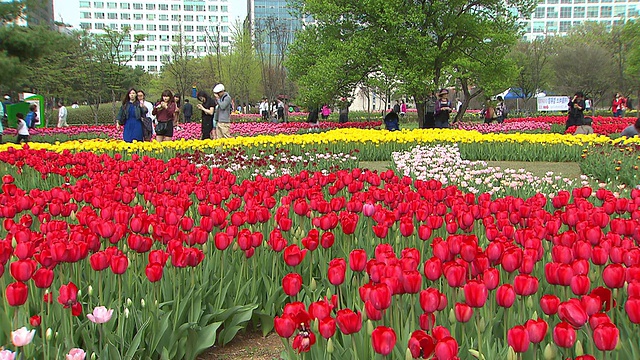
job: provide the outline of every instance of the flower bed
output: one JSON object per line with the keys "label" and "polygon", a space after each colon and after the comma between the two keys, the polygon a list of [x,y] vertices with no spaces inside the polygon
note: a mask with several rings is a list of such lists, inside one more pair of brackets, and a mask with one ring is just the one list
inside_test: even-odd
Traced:
{"label": "flower bed", "polygon": [[229,342],[250,320],[289,339],[285,356],[308,352],[310,358],[369,359],[377,356],[449,359],[468,358],[470,353],[486,359],[513,358],[517,352],[531,359],[555,358],[604,352],[613,358],[632,359],[640,352],[637,328],[640,318],[640,190],[633,190],[628,197],[616,197],[610,190],[580,187],[548,197],[540,193],[530,197],[478,195],[432,180],[416,180],[387,171],[378,173],[357,169],[323,173],[308,171],[272,178],[242,179],[226,171],[196,165],[184,157],[165,161],[135,154],[128,159],[100,154],[20,149],[0,153],[3,172],[0,215],[3,219],[0,244],[2,300],[0,342],[9,352],[18,351],[25,358],[58,358],[57,354],[96,353],[97,357],[194,359],[205,347]]}
{"label": "flower bed", "polygon": [[540,131],[549,132],[551,129],[551,124],[547,122],[530,120],[524,120],[522,121],[517,121],[505,122],[501,124],[495,123],[488,124],[480,123],[473,123],[459,122],[451,126],[458,129],[473,131],[477,131],[481,133],[494,133],[517,132]]}
{"label": "flower bed", "polygon": [[[597,116],[595,117],[591,117],[593,121],[592,126],[596,134],[606,135],[617,134],[621,132],[625,128],[635,122],[635,118],[619,118],[611,117]],[[505,123],[514,123],[532,121],[543,122],[551,124],[565,125],[567,118],[566,116],[541,116],[543,117],[527,118],[512,118],[505,120]],[[575,127],[571,127],[565,132],[572,135],[575,131]],[[587,113],[585,116],[590,117]]]}

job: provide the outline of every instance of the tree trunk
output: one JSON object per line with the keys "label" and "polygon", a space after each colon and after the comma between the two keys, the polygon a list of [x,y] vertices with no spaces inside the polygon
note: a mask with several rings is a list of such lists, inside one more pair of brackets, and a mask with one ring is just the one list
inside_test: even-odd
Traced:
{"label": "tree trunk", "polygon": [[467,110],[471,100],[481,94],[483,92],[480,88],[472,93],[469,91],[468,80],[463,78],[459,79],[464,96],[464,99],[460,108],[460,110],[456,115],[454,122],[461,121],[465,112]]}
{"label": "tree trunk", "polygon": [[416,105],[418,120],[417,118],[419,128],[424,128],[425,115],[426,111],[426,101],[423,99],[418,100],[418,98],[415,94],[413,97]]}

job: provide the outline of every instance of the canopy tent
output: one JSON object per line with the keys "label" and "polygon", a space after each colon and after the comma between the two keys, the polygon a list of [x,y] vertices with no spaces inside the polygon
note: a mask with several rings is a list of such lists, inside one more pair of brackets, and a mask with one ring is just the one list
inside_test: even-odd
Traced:
{"label": "canopy tent", "polygon": [[[515,99],[516,101],[516,106],[518,111],[519,109],[519,99],[523,99],[525,98],[524,93],[521,89],[517,88],[510,88],[501,93],[496,95],[497,96],[495,97],[500,96],[505,100],[511,100]],[[539,92],[532,97],[534,98],[543,97],[547,95],[543,92]]]}

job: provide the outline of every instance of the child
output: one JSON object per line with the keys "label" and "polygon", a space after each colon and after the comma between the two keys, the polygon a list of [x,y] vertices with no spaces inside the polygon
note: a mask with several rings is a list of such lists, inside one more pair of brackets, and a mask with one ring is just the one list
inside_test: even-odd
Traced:
{"label": "child", "polygon": [[31,104],[29,108],[29,112],[26,116],[25,121],[27,125],[28,128],[35,128],[39,123],[39,121],[37,113],[37,107],[35,104]]}
{"label": "child", "polygon": [[16,115],[17,121],[17,134],[18,132],[16,143],[20,144],[22,141],[27,142],[29,138],[29,132],[27,124],[25,120],[25,116],[21,113],[17,113]]}

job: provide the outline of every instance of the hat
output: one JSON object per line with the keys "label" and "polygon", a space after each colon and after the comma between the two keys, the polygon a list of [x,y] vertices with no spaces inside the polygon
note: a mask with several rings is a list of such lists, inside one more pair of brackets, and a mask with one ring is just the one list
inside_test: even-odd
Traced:
{"label": "hat", "polygon": [[214,86],[213,91],[215,93],[217,93],[225,91],[225,88],[223,84],[220,83]]}
{"label": "hat", "polygon": [[5,100],[9,100],[10,98],[11,97],[7,94],[5,94],[4,97]]}
{"label": "hat", "polygon": [[450,93],[449,92],[448,90],[443,88],[443,89],[440,90],[438,94],[440,96],[446,94]]}
{"label": "hat", "polygon": [[583,125],[592,125],[592,118],[588,117],[585,117],[583,121]]}

